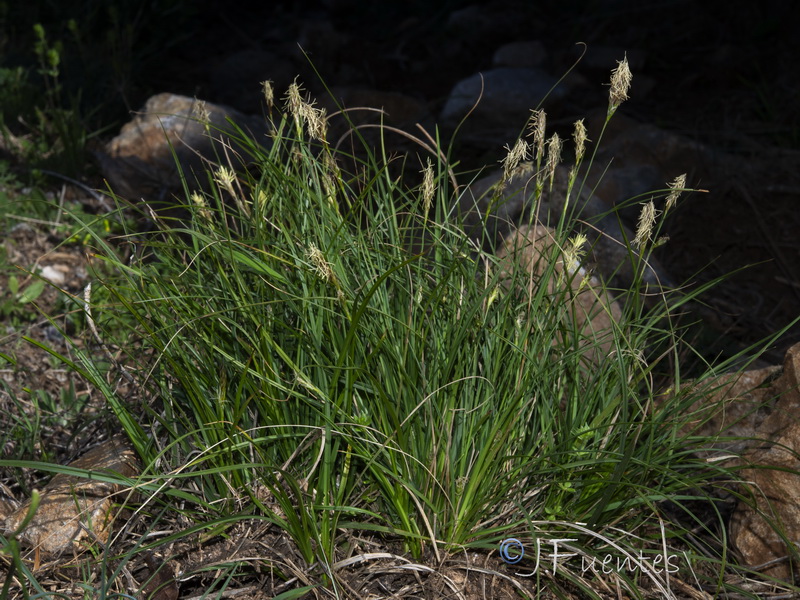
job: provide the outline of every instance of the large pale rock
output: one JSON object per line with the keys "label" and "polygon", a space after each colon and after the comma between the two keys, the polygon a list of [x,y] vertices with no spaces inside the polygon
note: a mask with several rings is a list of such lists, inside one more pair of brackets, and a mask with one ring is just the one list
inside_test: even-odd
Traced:
{"label": "large pale rock", "polygon": [[[486,246],[497,246],[519,224],[526,223],[533,213],[542,224],[557,224],[563,211],[568,210],[591,225],[584,230],[591,245],[591,260],[606,281],[627,289],[634,277],[630,255],[632,251],[623,241],[633,239],[633,233],[622,225],[608,204],[595,195],[578,177],[571,191],[569,187],[569,169],[561,164],[556,167],[552,190],[547,180],[538,199],[533,168],[522,164],[505,185],[501,185],[502,171],[497,172],[472,183],[464,190],[459,199],[459,208],[468,234]],[[656,289],[672,287],[672,282],[661,265],[652,256],[642,276],[645,284]]]}
{"label": "large pale rock", "polygon": [[[191,188],[208,182],[203,173],[209,162],[226,162],[228,155],[235,166],[248,161],[247,151],[228,134],[233,129],[228,120],[232,120],[262,145],[269,145],[268,126],[264,119],[246,116],[230,108],[203,102],[188,97],[164,93],[151,97],[130,122],[123,126],[119,134],[109,142],[103,151],[96,152],[95,156],[105,177],[115,193],[132,200],[160,201],[169,200],[171,195],[182,190],[181,172],[186,176]],[[199,119],[207,109],[209,129]]]}
{"label": "large pale rock", "polygon": [[[700,453],[705,457],[723,452],[738,456],[742,456],[763,446],[763,440],[773,440],[782,435],[782,430],[792,425],[800,416],[800,393],[798,389],[800,373],[800,343],[788,349],[782,366],[771,366],[723,375],[711,382],[687,384],[706,393],[688,409],[693,418],[686,426],[685,432],[705,437],[717,437],[716,441]],[[730,464],[740,464],[735,461]]]}
{"label": "large pale rock", "polygon": [[[751,448],[744,459],[744,464],[754,466],[742,472],[751,496],[750,501],[740,501],[731,519],[730,538],[747,565],[755,565],[788,556],[793,558],[765,569],[765,574],[789,580],[798,567],[798,545],[800,538],[800,419],[800,343],[787,350],[781,375],[772,381],[765,392],[766,398],[773,398],[772,408],[757,427],[753,436],[763,441],[751,441]],[[775,530],[782,531],[783,537]]]}
{"label": "large pale rock", "polygon": [[[800,541],[800,454],[800,343],[787,350],[782,367],[776,366],[721,376],[716,382],[710,393],[689,409],[693,419],[685,431],[718,439],[699,451],[700,456],[716,459],[727,457],[726,466],[748,466],[740,472],[745,482],[738,492],[748,498],[739,502],[731,518],[729,537],[745,564],[754,566],[787,556],[797,556],[797,548],[791,548],[776,531],[776,526],[792,544]],[[796,563],[784,561],[767,568],[763,573],[788,580]]]}
{"label": "large pale rock", "polygon": [[[44,553],[57,555],[76,547],[85,539],[107,542],[114,516],[113,503],[125,499],[115,496],[121,489],[119,485],[86,478],[58,473],[41,491],[41,500],[35,516],[19,536],[23,542]],[[88,452],[68,465],[75,468],[106,473],[110,472],[133,478],[139,471],[138,462],[131,447],[120,438],[112,438]],[[11,513],[5,520],[6,535],[19,529],[31,506],[28,500]]]}
{"label": "large pale rock", "polygon": [[[590,276],[580,267],[570,270],[561,252],[555,252],[556,262],[553,266],[553,275],[547,278],[547,292],[556,301],[565,303],[570,322],[576,325],[577,332],[586,351],[585,356],[595,365],[613,350],[613,327],[620,322],[622,314],[619,306],[596,278]],[[529,280],[528,293],[533,293],[535,287],[541,284],[541,279],[548,268],[548,264],[554,257],[554,247],[557,243],[553,229],[540,224],[530,226],[522,226],[507,238],[497,254],[501,261],[501,268],[508,274],[520,267],[532,275]]]}
{"label": "large pale rock", "polygon": [[700,457],[717,459],[724,455],[731,455],[728,464],[733,464],[753,443],[752,438],[760,429],[763,422],[774,409],[775,399],[775,391],[769,383],[782,373],[781,366],[769,366],[763,368],[721,375],[712,382],[698,383],[688,383],[701,397],[690,407],[688,412],[692,417],[685,427],[684,433],[716,438],[714,442],[696,452]]}
{"label": "large pale rock", "polygon": [[797,545],[800,541],[800,461],[800,424],[796,415],[783,415],[792,422],[770,446],[752,452],[747,459],[755,468],[743,470],[742,475],[746,481],[752,498],[740,502],[731,518],[730,537],[745,564],[753,566],[788,556],[792,558],[763,569],[762,573],[769,576],[790,580],[800,564]]}

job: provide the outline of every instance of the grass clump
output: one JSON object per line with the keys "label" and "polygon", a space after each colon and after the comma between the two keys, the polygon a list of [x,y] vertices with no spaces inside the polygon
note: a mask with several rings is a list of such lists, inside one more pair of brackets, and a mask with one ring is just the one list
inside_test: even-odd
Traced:
{"label": "grass clump", "polygon": [[[159,220],[160,230],[145,240],[135,258],[122,261],[108,242],[97,235],[98,252],[119,275],[102,281],[113,303],[91,307],[103,339],[129,351],[122,361],[148,393],[140,408],[125,406],[107,384],[102,388],[146,461],[163,469],[142,491],[151,493],[146,505],[177,508],[197,525],[191,529],[232,536],[235,524],[247,518],[264,519],[289,539],[300,564],[270,563],[280,578],[349,593],[342,574],[356,556],[368,563],[377,543],[392,557],[441,566],[453,557],[479,551],[515,564],[507,576],[500,561],[491,564],[523,591],[533,580],[563,589],[591,591],[593,578],[610,576],[632,593],[667,589],[667,577],[681,571],[713,580],[724,567],[723,549],[695,544],[684,525],[664,526],[663,502],[670,498],[673,515],[698,496],[713,467],[693,456],[683,413],[697,398],[681,392],[661,400],[655,382],[678,352],[676,332],[664,324],[683,296],[649,311],[635,301],[641,282],[633,282],[628,307],[599,330],[582,326],[574,309],[579,293],[605,295],[579,266],[582,240],[573,234],[577,222],[568,211],[550,218],[553,243],[542,249],[538,271],[483,250],[482,240],[467,236],[454,206],[459,194],[444,159],[423,162],[423,184],[409,189],[391,175],[387,158],[367,152],[366,160],[344,156],[325,139],[325,116],[293,86],[266,146],[235,130],[230,137],[250,155],[209,166],[207,181],[186,184],[185,220]],[[551,182],[562,147],[555,136],[548,145],[534,143],[534,166],[527,166],[539,195]],[[715,533],[710,520],[683,514],[698,535]],[[524,148],[508,160],[506,178],[514,174],[528,153]],[[636,238],[643,253],[655,236],[649,231]],[[609,119],[625,93],[615,87]],[[608,556],[623,566],[592,569]],[[610,303],[592,305],[610,317]],[[356,161],[349,175],[337,165]],[[586,141],[578,129],[580,161]],[[96,370],[83,369],[102,385]],[[559,543],[562,560],[551,558]]]}

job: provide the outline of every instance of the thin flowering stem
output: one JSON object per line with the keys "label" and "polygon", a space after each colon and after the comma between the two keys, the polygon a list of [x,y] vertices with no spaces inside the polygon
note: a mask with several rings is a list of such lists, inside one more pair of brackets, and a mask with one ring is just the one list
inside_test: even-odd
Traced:
{"label": "thin flowering stem", "polygon": [[[622,101],[627,100],[632,80],[632,75],[625,55],[622,61],[618,61],[618,66],[612,70],[611,74],[609,96],[609,104],[608,111],[590,157],[588,169],[590,169],[597,154],[600,144],[611,118]],[[578,192],[579,197],[587,180],[583,179]]]}

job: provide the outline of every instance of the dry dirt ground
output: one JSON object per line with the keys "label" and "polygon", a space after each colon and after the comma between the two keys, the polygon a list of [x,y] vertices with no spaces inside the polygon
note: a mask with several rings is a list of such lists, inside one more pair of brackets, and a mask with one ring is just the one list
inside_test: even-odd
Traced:
{"label": "dry dirt ground", "polygon": [[[309,13],[289,2],[271,7],[286,26],[300,29],[309,19],[328,20],[336,30],[349,32],[335,49],[336,62],[323,74],[330,83],[339,84],[336,77],[367,80],[375,89],[394,90],[420,97],[439,108],[455,81],[489,65],[493,50],[504,41],[541,38],[550,54],[548,69],[557,74],[574,60],[574,42],[643,50],[647,57],[643,73],[634,73],[634,97],[623,109],[631,116],[683,134],[748,160],[749,167],[743,171],[707,175],[716,184],[709,194],[685,204],[669,225],[670,242],[659,257],[676,281],[698,282],[736,271],[705,298],[719,318],[700,334],[707,355],[732,353],[789,325],[800,313],[800,127],[796,109],[799,105],[797,9],[788,3],[666,2],[652,8],[629,9],[624,2],[599,3],[573,10],[556,3],[538,3],[535,14],[525,1],[493,3],[498,15],[519,13],[531,21],[528,34],[499,15],[496,27],[486,27],[476,39],[453,39],[436,35],[448,12],[426,9],[421,2],[387,4],[384,9],[357,10],[356,2],[329,2],[336,10],[306,2]],[[100,397],[43,351],[21,340],[22,334],[51,345],[67,355],[71,351],[49,320],[39,316],[29,320],[0,323],[0,351],[15,356],[16,366],[2,365],[0,376],[16,394],[16,404],[7,393],[0,398],[0,428],[24,433],[19,419],[44,414],[47,424],[40,437],[4,436],[3,456],[17,455],[22,446],[30,457],[66,463],[109,432]],[[275,15],[226,16],[218,21],[200,12],[192,40],[177,45],[139,92],[167,90],[202,95],[213,88],[200,67],[258,37],[258,22]],[[22,222],[3,241],[9,261],[25,266],[63,265],[66,279],[61,287],[73,294],[81,294],[92,266],[90,253],[79,243],[65,244],[51,226]],[[370,580],[371,591],[388,596],[438,598],[449,594],[449,582],[463,581],[464,560],[439,566],[437,575],[405,571],[400,562],[390,560],[351,567],[352,582]],[[241,546],[208,545],[204,559],[196,548],[174,549],[187,562],[210,565],[221,555],[259,553],[292,564],[293,549],[276,532],[250,529],[244,524]],[[502,577],[479,574],[464,595],[469,598],[514,598],[518,592]],[[39,298],[38,307],[69,334],[74,332],[71,320],[60,313],[80,310],[63,304],[50,289]],[[24,496],[41,481],[42,474],[5,471],[0,481],[9,495]],[[800,327],[793,325],[766,353],[767,362],[779,363],[785,349],[800,338]],[[264,574],[252,577],[254,586],[237,597],[270,597],[269,590],[281,591],[281,583]],[[62,193],[96,211],[93,198],[82,189],[57,182],[51,191],[55,199]],[[68,390],[81,398],[79,414],[58,415],[58,399]],[[593,108],[573,98],[561,116],[569,123]],[[91,334],[82,327],[72,342],[100,353]],[[478,570],[504,571],[496,558],[478,557]],[[651,90],[639,100],[635,92],[638,77],[652,82]],[[140,575],[159,567],[154,563],[130,566]],[[52,581],[62,590],[69,571],[61,571]],[[184,584],[182,598],[201,592]],[[0,289],[7,289],[7,274],[0,275]],[[447,52],[448,44],[455,44],[460,53]],[[89,178],[89,185],[101,187],[99,180]],[[35,397],[24,390],[44,391]]]}

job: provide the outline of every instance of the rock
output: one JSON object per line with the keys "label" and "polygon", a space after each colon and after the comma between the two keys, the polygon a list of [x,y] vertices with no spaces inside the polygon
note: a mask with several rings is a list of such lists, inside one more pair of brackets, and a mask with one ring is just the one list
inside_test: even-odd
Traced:
{"label": "rock", "polygon": [[[613,350],[613,325],[621,321],[622,313],[618,304],[596,278],[588,276],[583,267],[576,267],[571,272],[561,259],[554,265],[554,275],[547,280],[547,293],[561,301],[560,294],[565,294],[563,301],[568,303],[571,321],[577,325],[577,331],[581,338],[581,346],[586,348],[585,355],[591,364],[597,364]],[[500,267],[505,273],[511,273],[518,265],[532,274],[528,291],[531,295],[548,266],[548,261],[552,259],[552,249],[556,242],[553,229],[540,224],[523,226],[507,237],[497,254],[501,260]],[[560,340],[570,344],[572,340]]]}
{"label": "rock", "polygon": [[[59,473],[41,490],[41,501],[35,516],[19,536],[23,542],[47,554],[58,555],[68,550],[77,548],[81,541],[87,538],[96,539],[103,543],[107,542],[114,516],[112,509],[113,503],[124,500],[124,496],[116,497],[122,488],[118,485],[91,479]],[[134,477],[139,471],[138,462],[131,447],[120,437],[115,437],[92,449],[68,465],[74,468],[102,472],[111,472],[127,477]],[[5,520],[6,535],[18,529],[30,507],[30,499],[12,512]]]}
{"label": "rock", "polygon": [[[706,383],[698,383],[693,391],[700,392],[700,397],[687,411],[693,418],[684,429],[684,433],[706,437],[721,438],[697,451],[698,456],[708,459],[730,454],[726,464],[731,465],[753,444],[752,439],[766,418],[774,409],[775,393],[770,383],[782,374],[781,366],[769,366],[740,373],[724,374],[712,382]],[[686,382],[689,387],[695,386],[692,382]]]}
{"label": "rock", "polygon": [[576,56],[583,55],[580,65],[583,69],[599,71],[607,73],[617,66],[617,62],[626,57],[630,67],[636,78],[643,69],[646,61],[646,52],[640,49],[636,49],[621,47],[608,46],[597,44],[591,44],[585,47],[585,54],[583,45],[576,45],[573,51]]}
{"label": "rock", "polygon": [[[650,124],[641,123],[618,112],[610,121],[602,139],[595,160],[596,169],[586,179],[592,185],[602,177],[602,166],[612,163],[614,168],[651,167],[661,173],[661,182],[669,182],[682,173],[687,173],[687,183],[697,179],[693,175],[717,170],[723,160],[727,162],[730,157],[725,157],[703,144],[684,136],[662,129]],[[597,140],[606,118],[606,108],[592,113],[586,121],[590,139]],[[640,185],[639,194],[652,190]]]}
{"label": "rock", "polygon": [[[744,483],[737,496],[750,498],[738,502],[731,519],[729,537],[746,565],[753,566],[794,554],[775,530],[777,524],[788,540],[800,542],[800,506],[796,503],[800,494],[800,348],[798,343],[787,351],[782,367],[772,366],[723,376],[716,380],[713,394],[698,400],[688,411],[697,418],[683,432],[720,439],[698,450],[699,456],[717,459],[728,456],[723,464],[728,467],[747,466],[741,472]],[[766,575],[787,579],[791,576],[791,562],[781,562],[762,571]]]}
{"label": "rock", "polygon": [[[736,438],[741,439],[720,439],[708,448],[742,456],[758,449],[764,440],[773,440],[782,435],[782,430],[792,425],[800,416],[800,343],[787,350],[782,366],[769,366],[721,376],[709,384],[687,382],[689,386],[708,385],[709,392],[691,406],[688,411],[695,417],[684,431],[705,437]],[[710,456],[709,452],[703,451],[702,456]]]}
{"label": "rock", "polygon": [[544,45],[541,41],[521,41],[509,43],[502,46],[495,51],[492,62],[494,67],[531,68],[540,67],[543,63],[547,55]]}
{"label": "rock", "polygon": [[[468,234],[485,246],[494,247],[519,223],[525,223],[530,216],[530,211],[535,210],[537,220],[544,224],[555,224],[564,210],[569,186],[569,170],[561,164],[556,167],[552,191],[546,181],[539,202],[535,202],[535,183],[532,179],[532,167],[521,166],[502,189],[497,189],[503,175],[500,171],[474,182],[464,190],[459,199],[459,207]],[[634,277],[628,249],[622,240],[633,240],[632,232],[621,226],[608,204],[592,194],[589,186],[581,186],[579,177],[572,190],[567,209],[575,211],[581,219],[591,224],[584,230],[592,247],[591,259],[605,280],[623,288],[628,288]],[[644,283],[656,289],[672,287],[671,280],[658,261],[651,257],[643,274]]]}
{"label": "rock", "polygon": [[629,166],[612,167],[604,172],[599,180],[595,177],[595,171],[586,177],[586,183],[593,189],[593,193],[605,203],[607,207],[617,209],[620,215],[628,225],[635,226],[641,211],[641,199],[650,199],[641,195],[666,187],[667,175],[652,164],[633,164]]}
{"label": "rock", "polygon": [[132,200],[159,201],[169,200],[172,193],[180,193],[182,189],[181,175],[176,163],[175,155],[190,185],[199,180],[198,186],[208,183],[203,171],[209,161],[225,161],[227,152],[235,166],[248,159],[247,152],[226,133],[232,129],[227,119],[231,119],[261,144],[268,145],[268,126],[263,118],[247,117],[239,112],[224,106],[205,103],[211,128],[209,133],[198,119],[203,103],[193,98],[164,93],[151,97],[132,121],[123,126],[119,134],[107,144],[104,151],[95,154],[101,170],[115,193]]}
{"label": "rock", "polygon": [[[370,141],[380,141],[379,129],[372,127],[383,124],[398,128],[415,135],[420,135],[415,129],[417,122],[430,131],[434,130],[432,116],[424,103],[410,96],[395,92],[388,92],[352,87],[337,87],[330,90],[333,98],[327,97],[320,98],[319,104],[326,109],[329,116],[329,141],[336,146],[340,139],[355,126],[369,125],[359,132]],[[399,143],[401,148],[409,145],[407,138],[396,136],[385,130],[384,135],[391,138],[393,145]],[[334,114],[341,108],[349,109],[346,117]],[[369,109],[378,109],[384,113],[374,110]]]}
{"label": "rock", "polygon": [[[800,424],[793,415],[792,422],[774,442],[770,447],[753,451],[747,459],[754,467],[740,472],[752,494],[750,499],[740,501],[731,518],[730,538],[745,565],[754,566],[788,556],[790,559],[761,570],[764,575],[792,581],[792,576],[800,565],[797,545],[800,540],[800,459]],[[789,540],[792,545],[791,549],[785,540]]]}
{"label": "rock", "polygon": [[41,268],[40,275],[45,279],[56,285],[62,285],[65,283],[66,279],[65,273],[69,273],[69,268],[65,265],[47,265]]}
{"label": "rock", "polygon": [[441,121],[446,127],[455,127],[469,114],[464,126],[468,136],[474,136],[504,140],[516,138],[528,120],[531,111],[544,100],[549,104],[563,99],[569,90],[563,83],[556,86],[557,79],[540,69],[500,67],[472,75],[456,84],[449,95],[441,114]]}
{"label": "rock", "polygon": [[214,99],[226,105],[251,114],[260,114],[264,109],[265,103],[261,83],[266,80],[272,81],[274,89],[280,93],[288,87],[297,75],[297,70],[292,61],[281,57],[275,53],[256,49],[246,49],[226,56],[211,69],[210,76]]}

